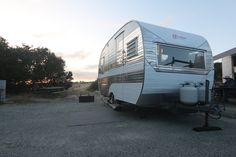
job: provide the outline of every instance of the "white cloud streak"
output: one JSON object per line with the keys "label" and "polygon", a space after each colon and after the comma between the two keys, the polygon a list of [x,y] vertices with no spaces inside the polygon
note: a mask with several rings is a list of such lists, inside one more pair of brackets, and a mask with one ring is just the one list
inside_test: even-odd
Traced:
{"label": "white cloud streak", "polygon": [[173,24],[173,17],[172,16],[168,16],[164,18],[163,21],[160,22],[160,25],[166,27],[168,27]]}

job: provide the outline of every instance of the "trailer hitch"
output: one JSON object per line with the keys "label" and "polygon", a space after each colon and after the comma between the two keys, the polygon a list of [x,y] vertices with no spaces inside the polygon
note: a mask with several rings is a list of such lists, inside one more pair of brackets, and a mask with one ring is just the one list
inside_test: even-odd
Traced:
{"label": "trailer hitch", "polygon": [[[203,126],[199,127],[197,127],[193,128],[193,130],[198,132],[205,131],[213,131],[222,130],[222,128],[214,126],[209,126],[209,117],[213,118],[214,119],[220,119],[221,117],[221,111],[219,107],[219,105],[213,105],[215,106],[209,105],[209,80],[206,80],[205,85],[205,105],[207,105],[210,107],[207,107],[200,109],[202,112],[205,112],[205,121]],[[212,116],[210,116],[210,114],[214,115],[215,114],[219,116],[215,118]]]}

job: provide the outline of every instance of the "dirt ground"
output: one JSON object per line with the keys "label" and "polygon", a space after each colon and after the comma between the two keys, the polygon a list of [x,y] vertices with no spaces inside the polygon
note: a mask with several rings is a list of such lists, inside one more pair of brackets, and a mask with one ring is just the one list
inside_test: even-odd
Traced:
{"label": "dirt ground", "polygon": [[[98,92],[89,93],[95,95],[95,102],[87,103],[79,103],[78,98],[79,94],[87,94],[85,90],[88,85],[76,86],[68,91],[63,93],[41,95],[15,95],[8,99],[7,103],[0,106],[0,156],[3,157],[66,157],[94,157],[133,156],[137,157],[142,156],[150,157],[155,156],[192,156],[196,157],[203,156],[223,156],[232,157],[236,156],[236,123],[235,119],[224,117],[219,120],[210,119],[210,125],[220,126],[224,130],[209,132],[195,132],[191,128],[203,125],[204,116],[201,114],[176,114],[161,110],[148,110],[140,112],[127,108],[119,112],[113,110],[103,102]],[[148,116],[142,118],[143,113]]]}

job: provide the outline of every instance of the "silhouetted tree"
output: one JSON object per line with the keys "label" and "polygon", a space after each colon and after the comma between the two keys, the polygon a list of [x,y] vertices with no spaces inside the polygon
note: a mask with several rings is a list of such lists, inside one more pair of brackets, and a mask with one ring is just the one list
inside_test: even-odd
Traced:
{"label": "silhouetted tree", "polygon": [[98,90],[98,80],[95,80],[95,82],[94,80],[88,88],[88,90],[93,91]]}
{"label": "silhouetted tree", "polygon": [[0,37],[0,79],[7,80],[7,87],[14,90],[17,86],[24,89],[27,87],[40,86],[44,85],[49,86],[65,86],[66,88],[70,87],[71,82],[73,79],[73,75],[71,71],[67,72],[64,71],[65,65],[65,61],[60,57],[58,57],[52,52],[49,49],[41,47],[36,48],[23,44],[20,48],[19,46],[15,47],[10,47],[7,42],[4,38]]}

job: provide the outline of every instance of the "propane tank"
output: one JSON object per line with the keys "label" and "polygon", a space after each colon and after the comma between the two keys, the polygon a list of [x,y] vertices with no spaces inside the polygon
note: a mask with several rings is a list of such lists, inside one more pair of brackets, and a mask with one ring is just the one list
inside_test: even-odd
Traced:
{"label": "propane tank", "polygon": [[199,83],[198,92],[198,96],[199,102],[204,103],[205,103],[205,85],[203,83]]}
{"label": "propane tank", "polygon": [[198,90],[193,83],[185,83],[180,89],[180,102],[184,104],[191,105],[193,105],[197,103],[198,101]]}
{"label": "propane tank", "polygon": [[[198,101],[201,103],[205,103],[205,93],[206,89],[205,84],[201,82],[200,84],[199,82],[198,91]],[[210,103],[211,99],[211,91],[209,88],[209,93],[208,100]]]}

